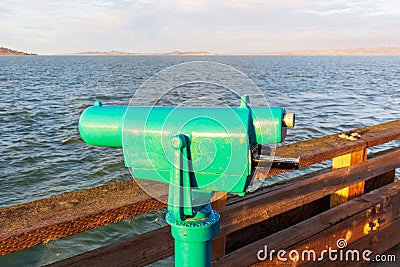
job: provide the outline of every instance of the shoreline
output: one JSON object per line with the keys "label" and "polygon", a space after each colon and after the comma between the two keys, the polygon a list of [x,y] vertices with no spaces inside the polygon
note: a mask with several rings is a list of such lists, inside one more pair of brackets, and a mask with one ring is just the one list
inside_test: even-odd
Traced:
{"label": "shoreline", "polygon": [[186,56],[253,56],[400,56],[400,47],[391,46],[393,47],[358,48],[330,49],[313,49],[297,50],[285,51],[267,52],[251,53],[245,52],[229,53],[223,52],[223,53],[204,51],[183,51],[161,52],[148,52],[140,53],[113,50],[109,51],[90,51],[70,53],[59,53],[47,54],[27,53],[3,47],[0,47],[0,56],[32,56],[36,55],[43,56]]}
{"label": "shoreline", "polygon": [[400,54],[277,54],[242,54],[239,53],[235,54],[218,54],[196,55],[188,55],[166,54],[130,54],[126,55],[106,54],[37,54],[15,55],[6,55],[0,54],[0,57],[15,57],[48,56],[56,56],[77,57],[81,56],[94,57],[158,57],[162,56],[167,57],[227,57],[231,56],[254,57],[312,57],[399,57]]}

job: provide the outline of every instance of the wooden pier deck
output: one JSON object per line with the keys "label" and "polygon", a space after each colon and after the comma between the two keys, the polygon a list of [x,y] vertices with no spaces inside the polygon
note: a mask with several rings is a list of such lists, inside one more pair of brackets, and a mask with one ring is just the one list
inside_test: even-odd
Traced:
{"label": "wooden pier deck", "polygon": [[[395,169],[400,167],[400,150],[396,143],[386,150],[373,154],[368,154],[368,148],[381,145],[400,138],[400,120],[353,130],[345,133],[355,132],[361,135],[360,139],[351,140],[337,134],[277,147],[275,155],[300,158],[300,169],[332,159],[332,168],[323,169],[273,185],[242,197],[230,197],[227,201],[219,200],[218,209],[221,215],[221,227],[213,248],[213,266],[230,266],[273,265],[282,264],[275,255],[266,261],[258,261],[257,252],[266,246],[277,251],[281,249],[302,251],[307,248],[312,248],[318,252],[329,246],[335,249],[337,240],[341,238],[347,242],[346,249],[372,250],[374,256],[383,253],[400,242],[400,235],[396,234],[400,224],[400,182],[395,182]],[[0,256],[10,253],[91,229],[165,208],[164,204],[146,195],[133,180],[65,194],[53,197],[0,209]],[[170,234],[169,225],[153,231],[52,264],[51,266],[143,266],[171,256],[173,252],[173,240]],[[256,177],[262,179],[291,170],[273,168],[269,170],[264,166],[258,166]],[[335,264],[326,260],[321,262],[297,261],[295,265]],[[164,185],[154,184],[156,190]],[[352,262],[357,266],[363,262]]]}

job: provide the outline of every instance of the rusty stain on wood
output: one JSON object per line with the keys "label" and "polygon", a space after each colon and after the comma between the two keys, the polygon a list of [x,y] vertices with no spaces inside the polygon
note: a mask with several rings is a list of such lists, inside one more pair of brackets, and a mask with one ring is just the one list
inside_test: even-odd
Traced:
{"label": "rusty stain on wood", "polygon": [[[257,259],[257,251],[264,249],[265,245],[277,251],[281,249],[289,249],[297,244],[301,245],[306,239],[317,240],[326,233],[324,231],[334,230],[333,226],[343,223],[350,226],[353,221],[353,216],[359,216],[358,220],[361,220],[357,223],[361,226],[363,221],[368,221],[370,217],[366,211],[371,207],[379,203],[386,205],[386,214],[390,214],[386,218],[393,220],[399,218],[399,213],[395,218],[392,216],[398,209],[398,205],[391,205],[398,202],[400,195],[400,182],[397,182],[371,192],[354,199],[314,217],[255,242],[239,249],[217,260],[213,261],[213,266],[246,266],[254,264],[254,266],[265,266]],[[320,243],[315,249],[323,247],[327,244]],[[268,266],[271,262],[263,262]],[[274,257],[272,263],[276,264],[275,259]],[[388,220],[386,223],[389,224]]]}
{"label": "rusty stain on wood", "polygon": [[[395,246],[395,245],[400,243],[400,235],[398,234],[398,230],[400,227],[400,218],[399,218],[392,222],[389,222],[387,226],[379,231],[375,231],[372,233],[356,241],[347,248],[349,250],[354,250],[356,249],[360,251],[364,251],[369,250],[373,252],[369,257],[370,259],[374,259],[376,255],[381,255],[388,250]],[[388,262],[393,266],[397,266],[398,259],[394,262]],[[367,262],[361,261],[359,265]],[[327,266],[322,264],[319,266]]]}
{"label": "rusty stain on wood", "polygon": [[[398,200],[400,196],[400,189],[397,193],[389,195],[385,198],[371,194],[364,198],[360,198],[360,200],[368,201],[372,207],[379,205],[383,208],[381,212],[376,212],[374,209],[369,212],[371,208],[365,209],[344,220],[313,236],[299,243],[286,248],[289,252],[291,250],[304,251],[311,248],[315,251],[317,255],[321,255],[322,251],[328,247],[334,249],[345,248],[349,245],[362,238],[379,230],[386,228],[390,223],[399,217],[398,211]],[[351,205],[352,209],[357,210],[358,203],[356,202]],[[315,262],[310,261],[305,265],[314,266]],[[296,263],[301,265],[307,261],[300,261]],[[327,262],[326,257],[324,262]]]}

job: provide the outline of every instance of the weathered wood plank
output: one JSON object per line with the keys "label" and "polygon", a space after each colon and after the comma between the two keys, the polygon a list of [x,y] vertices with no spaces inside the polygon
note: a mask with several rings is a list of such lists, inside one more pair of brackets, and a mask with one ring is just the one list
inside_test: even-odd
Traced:
{"label": "weathered wood plank", "polygon": [[220,234],[225,235],[242,228],[265,220],[283,212],[300,206],[330,194],[344,187],[370,179],[394,169],[400,166],[400,150],[345,168],[337,169],[330,172],[321,174],[302,181],[296,182],[286,187],[281,191],[279,190],[270,192],[264,196],[262,195],[242,201],[239,206],[230,205],[221,210],[221,225]]}
{"label": "weathered wood plank", "polygon": [[[141,190],[134,181],[130,180],[118,183],[61,195],[41,200],[0,209],[0,255],[26,248],[51,240],[57,239],[111,223],[164,208],[164,204],[150,197]],[[355,130],[361,133],[361,139],[354,141],[340,139],[336,134],[290,145],[278,147],[276,151],[276,155],[300,158],[301,167],[308,166],[346,153],[350,153],[370,146],[379,144],[400,138],[400,120]],[[259,176],[268,177],[288,170],[273,169],[269,172],[261,166],[258,168]]]}
{"label": "weathered wood plank", "polygon": [[[110,258],[110,262],[113,262],[108,266],[119,266],[120,257],[118,251],[125,253],[124,250],[132,250],[131,246],[135,247],[136,250],[134,255],[139,256],[139,261],[144,265],[156,262],[166,257],[165,255],[170,256],[173,254],[173,246],[167,245],[173,240],[170,234],[170,227],[168,226],[155,231],[151,231],[145,235],[141,235],[107,246],[106,246],[63,260],[50,265],[52,267],[59,267],[80,264],[84,266],[95,266],[97,263],[97,258],[101,258],[105,255]],[[269,188],[257,193],[258,194],[278,190],[274,188],[282,189],[285,185],[278,185],[273,188]],[[152,255],[148,254],[147,251],[148,247],[157,247],[159,253]],[[168,238],[168,242],[159,243],[158,236],[162,234]],[[240,205],[236,198],[233,202],[227,204],[235,204]],[[304,176],[304,180],[312,176],[312,173]],[[131,264],[135,264],[136,258],[131,260]],[[143,254],[145,260],[140,258]],[[243,198],[251,198],[248,195]],[[323,172],[317,171],[318,175]],[[124,263],[121,263],[122,266]],[[140,244],[140,246],[136,245]]]}
{"label": "weathered wood plank", "polygon": [[[258,192],[255,197],[247,196],[244,201],[237,201],[221,209],[221,228],[220,235],[226,235],[245,227],[293,209],[304,205],[325,196],[329,195],[345,185],[358,182],[361,179],[369,179],[387,171],[389,169],[393,169],[400,165],[400,149],[385,155],[381,156],[348,168],[335,170],[328,173],[323,172],[315,176],[307,176],[307,179],[296,181],[294,180],[291,184],[281,187],[277,190],[267,189],[268,194],[261,194],[264,192]],[[136,255],[145,255],[148,247],[157,247],[160,255],[152,255],[141,261],[144,264],[149,264],[157,261],[165,257],[173,254],[170,246],[165,246],[157,240],[159,235],[157,232],[149,232],[145,239],[142,235],[131,239],[141,244],[140,248]],[[92,264],[96,263],[96,255],[101,254],[108,254],[107,248],[101,248],[81,255],[81,259]],[[340,216],[345,216],[339,220],[349,217],[345,214],[353,214],[353,211],[347,208]],[[108,255],[113,259],[114,265],[109,266],[118,266],[118,256]],[[250,216],[254,220],[246,220]],[[348,207],[347,203],[340,206]],[[301,230],[298,234],[304,234]],[[58,266],[69,266],[67,264]],[[164,230],[169,233],[169,230],[165,229]]]}
{"label": "weathered wood plank", "polygon": [[395,178],[395,170],[392,170],[388,172],[371,179],[365,182],[365,186],[364,192],[367,193],[381,187],[391,183],[394,182]]}
{"label": "weathered wood plank", "polygon": [[257,224],[248,226],[232,233],[227,236],[226,252],[229,253],[244,246],[256,241],[267,236],[282,230],[319,214],[330,209],[329,200],[330,196],[327,196],[296,208],[277,215]]}
{"label": "weathered wood plank", "polygon": [[[229,253],[236,249],[274,233],[278,231],[291,226],[299,222],[329,209],[330,205],[330,196],[326,196],[303,206],[282,213],[257,224],[245,227],[227,236],[227,242],[226,251]],[[394,180],[395,171],[394,170],[374,178],[370,179],[365,182],[366,186],[366,193],[395,181]],[[258,192],[252,194],[249,198],[253,197],[257,194],[267,194],[288,185],[293,180],[289,180],[285,183],[275,184],[269,188],[262,189]],[[331,169],[323,169],[312,173],[294,178],[298,181],[302,179],[306,179],[312,176],[329,172]],[[399,148],[391,148],[386,150],[375,153],[368,156],[370,159],[376,157],[395,151]],[[365,156],[364,150],[363,153],[359,153],[355,156],[357,161]],[[245,196],[246,197],[240,197],[237,202],[249,197]],[[351,163],[351,157],[349,157],[349,163]]]}
{"label": "weathered wood plank", "polygon": [[[367,250],[367,249],[372,251],[372,253],[369,258],[373,260],[376,255],[388,254],[384,253],[395,246],[395,245],[400,243],[400,236],[398,233],[398,229],[400,229],[400,219],[397,219],[385,228],[378,231],[376,231],[369,235],[355,242],[348,247],[348,249],[358,249],[362,251]],[[395,262],[386,262],[386,266],[398,266],[398,257]],[[361,266],[366,262],[362,262],[354,264],[353,266]]]}
{"label": "weathered wood plank", "polygon": [[172,255],[174,250],[174,242],[170,232],[170,227],[166,226],[127,240],[99,248],[93,251],[86,253],[47,265],[49,267],[77,267],[86,266],[107,267],[116,266],[120,267],[139,266],[143,266],[149,263],[148,259],[150,258],[157,261]]}
{"label": "weathered wood plank", "polygon": [[[112,184],[56,196],[36,201],[0,209],[0,255],[4,255],[12,252],[31,247],[38,244],[63,237],[76,234],[84,231],[139,215],[156,211],[166,207],[166,205],[146,195],[133,180]],[[154,183],[154,186],[162,188],[164,185]]]}
{"label": "weathered wood plank", "polygon": [[[338,133],[331,135],[277,147],[275,153],[275,155],[292,158],[299,158],[301,168],[317,163],[332,159],[341,155],[347,154],[362,150],[366,148],[379,145],[400,138],[400,120],[393,121],[373,126],[365,127],[345,132],[347,133],[356,132],[360,134],[362,138],[355,140],[351,140],[340,138]],[[257,177],[264,178],[271,176],[290,171],[291,170],[277,169],[271,168],[268,172],[268,165],[265,169],[261,164],[257,172]],[[266,147],[265,149],[269,151]]]}
{"label": "weathered wood plank", "polygon": [[376,190],[347,202],[333,209],[331,209],[321,214],[272,235],[241,248],[217,260],[213,261],[213,266],[246,266],[258,263],[257,252],[263,249],[266,245],[271,249],[279,250],[289,248],[291,245],[299,243],[318,234],[325,230],[330,229],[332,226],[352,218],[355,214],[362,214],[368,216],[366,211],[372,207],[384,203],[398,202],[400,194],[400,183],[397,182]]}
{"label": "weathered wood plank", "polygon": [[[400,226],[400,218],[398,218],[393,221],[390,221],[385,224],[385,226],[363,237],[348,245],[344,251],[355,250],[362,252],[368,250],[372,252],[370,255],[366,255],[370,260],[374,260],[375,256],[378,255],[386,254],[385,252],[400,243],[400,235],[398,235],[398,230]],[[321,267],[326,266],[338,266],[337,262],[327,261],[326,260],[314,264],[308,263],[300,266],[319,266]],[[362,258],[362,255],[360,255],[360,261],[355,261],[347,262],[345,266],[364,266],[368,262]],[[394,262],[387,262],[388,266],[397,266],[398,259]]]}
{"label": "weathered wood plank", "polygon": [[[364,192],[367,193],[381,187],[391,183],[395,181],[395,170],[392,170],[388,172],[366,181],[365,184],[364,188]],[[371,154],[368,155],[368,158],[371,158],[380,156],[394,151],[400,148],[398,147],[393,147],[388,149]]]}
{"label": "weathered wood plank", "polygon": [[[317,255],[321,255],[322,251],[329,247],[335,250],[339,249],[338,244],[346,250],[348,246],[360,239],[372,233],[388,227],[390,223],[399,218],[400,190],[396,195],[391,195],[378,201],[373,194],[367,195],[359,200],[368,201],[372,205],[368,208],[360,212],[345,220],[334,225],[328,229],[313,236],[299,243],[289,247],[287,250],[304,251],[311,247]],[[306,262],[301,259],[297,262],[298,265],[311,266],[315,266],[315,261]],[[329,257],[325,257],[321,262],[330,262]],[[279,262],[275,257],[275,262]]]}
{"label": "weathered wood plank", "polygon": [[[360,234],[360,224],[351,229],[352,233],[357,232],[357,240],[355,236],[350,236],[355,242],[345,242],[342,237],[339,244],[347,244],[344,249],[339,250],[337,246],[339,238],[332,238],[328,240],[325,238],[307,246],[296,246],[287,248],[286,251],[296,250],[300,252],[309,250],[311,249],[315,251],[317,260],[313,260],[315,256],[310,254],[310,260],[308,261],[309,254],[304,253],[306,261],[302,261],[300,253],[300,260],[294,263],[290,262],[293,265],[305,267],[311,266],[309,267],[342,266],[360,266],[364,265],[367,261],[363,259],[363,252],[367,250],[372,252],[364,255],[372,261],[376,255],[379,255],[385,252],[400,242],[400,237],[397,233],[400,225],[400,218],[385,221],[379,228],[367,234]],[[252,265],[253,266],[263,266],[280,265],[281,262],[274,258],[272,264],[269,262],[265,262]],[[328,254],[326,251],[321,259],[322,250],[330,247],[333,250],[337,250],[337,253],[333,252],[330,259]],[[384,220],[385,214],[383,214],[382,221]],[[338,235],[343,234],[345,233],[338,233]],[[318,244],[319,248],[315,249]],[[325,245],[325,248],[320,247]],[[319,261],[317,257],[321,258]]]}

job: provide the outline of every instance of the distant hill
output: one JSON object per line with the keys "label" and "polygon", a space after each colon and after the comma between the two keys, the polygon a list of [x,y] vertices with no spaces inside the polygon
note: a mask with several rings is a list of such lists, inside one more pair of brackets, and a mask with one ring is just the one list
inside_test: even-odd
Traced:
{"label": "distant hill", "polygon": [[173,51],[175,52],[165,53],[163,54],[168,55],[212,55],[214,54],[206,51],[191,51],[185,52],[177,51]]}
{"label": "distant hill", "polygon": [[32,55],[36,55],[38,54],[28,53],[22,52],[14,50],[8,48],[0,47],[0,56],[15,56]]}
{"label": "distant hill", "polygon": [[178,51],[163,53],[134,53],[119,51],[112,50],[107,52],[91,51],[83,52],[71,54],[69,55],[87,55],[91,56],[100,55],[121,56],[132,55],[138,56],[143,55],[213,55],[212,53],[204,51],[194,51],[184,52]]}
{"label": "distant hill", "polygon": [[132,53],[128,52],[118,51],[113,50],[111,51],[104,52],[94,51],[89,51],[76,53],[70,54],[68,55],[88,55],[92,56],[99,55],[122,55],[120,56],[129,55],[139,55],[136,53]]}
{"label": "distant hill", "polygon": [[267,53],[270,55],[285,55],[290,56],[299,55],[303,55],[308,56],[306,55],[315,56],[319,55],[334,56],[342,56],[340,55],[347,56],[400,56],[400,47],[379,47],[377,48],[354,48],[344,49],[322,50],[309,50],[289,51],[285,52]]}
{"label": "distant hill", "polygon": [[263,55],[267,56],[269,55],[292,56],[400,56],[400,47],[378,47],[376,48],[355,48],[341,49],[319,50],[306,50],[284,51],[276,52],[254,53],[215,53],[204,51],[176,51],[164,53],[135,53],[119,51],[114,51],[116,50],[106,52],[90,51],[78,53],[70,54],[65,55],[82,55],[95,56],[97,55],[102,56],[106,55],[115,56],[183,56],[203,56],[226,55],[242,55],[246,56]]}

